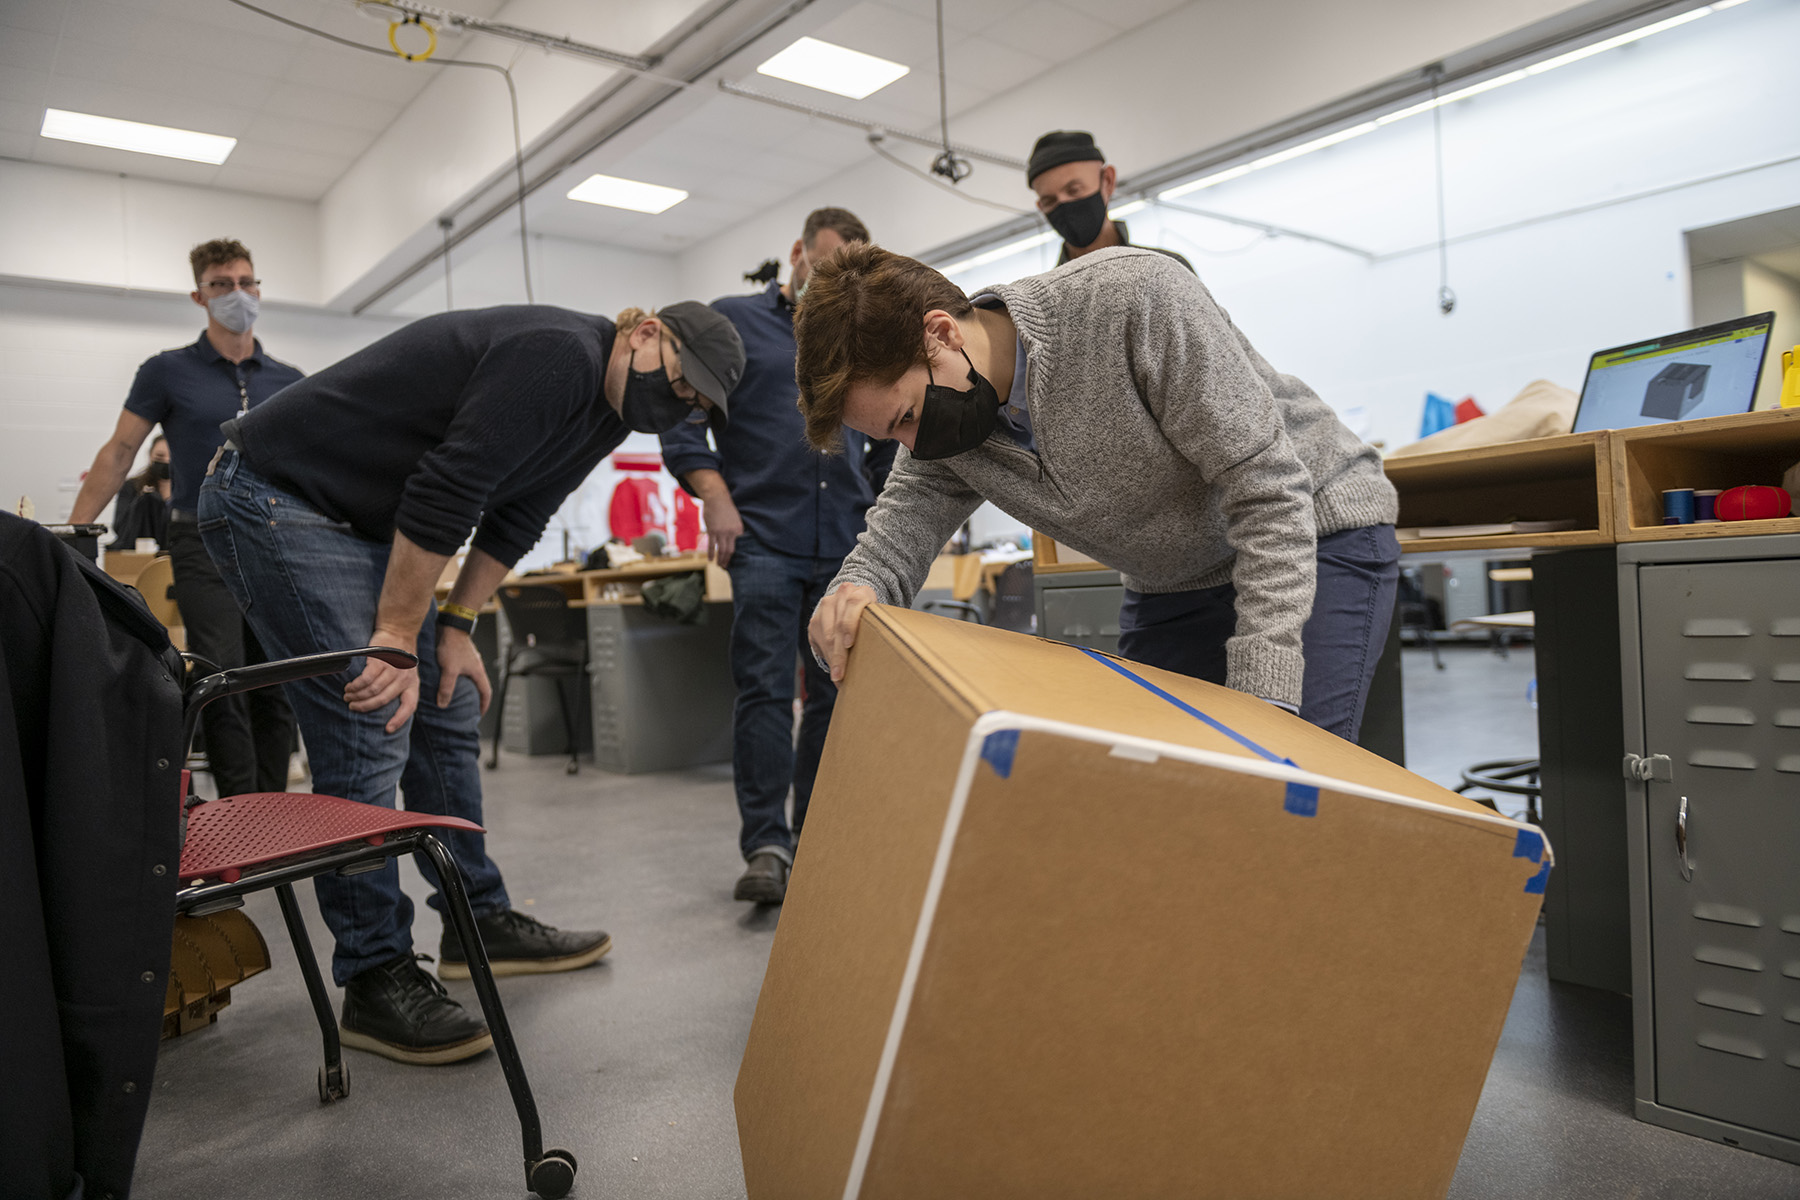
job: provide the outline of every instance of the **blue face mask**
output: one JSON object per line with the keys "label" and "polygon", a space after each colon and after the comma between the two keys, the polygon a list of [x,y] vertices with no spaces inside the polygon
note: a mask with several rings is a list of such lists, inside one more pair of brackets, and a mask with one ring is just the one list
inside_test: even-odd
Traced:
{"label": "blue face mask", "polygon": [[259,299],[245,289],[240,288],[208,300],[207,307],[210,314],[221,326],[234,333],[242,333],[251,329],[259,313]]}

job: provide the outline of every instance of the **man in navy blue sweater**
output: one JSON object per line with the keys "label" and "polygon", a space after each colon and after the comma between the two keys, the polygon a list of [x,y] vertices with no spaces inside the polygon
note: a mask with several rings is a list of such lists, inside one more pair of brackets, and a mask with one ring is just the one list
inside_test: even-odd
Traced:
{"label": "man in navy blue sweater", "polygon": [[[570,492],[633,430],[658,433],[708,410],[719,415],[743,371],[743,345],[728,321],[702,304],[684,301],[652,315],[632,308],[614,322],[543,305],[444,313],[415,322],[222,425],[226,439],[200,491],[198,529],[266,651],[282,658],[372,644],[417,649],[419,667],[404,671],[370,660],[346,674],[287,685],[309,752],[316,791],[393,807],[399,785],[409,810],[481,820],[478,722],[491,697],[491,686],[470,636],[476,614]],[[405,1063],[442,1063],[478,1054],[493,1044],[483,1021],[461,1009],[415,961],[411,909],[391,859],[380,872],[315,879],[321,910],[336,939],[333,976],[344,987],[343,1042]],[[588,965],[611,949],[607,933],[559,931],[514,911],[480,834],[445,831],[465,878],[483,942],[497,975],[565,971]],[[428,624],[436,582],[473,528],[473,543],[446,603]],[[440,977],[468,978],[466,951],[448,924],[440,946]]]}
{"label": "man in navy blue sweater", "polygon": [[[748,864],[733,890],[736,899],[767,904],[782,902],[796,840],[801,832],[836,696],[836,687],[809,654],[804,655],[806,698],[796,747],[792,719],[797,657],[804,644],[807,620],[864,526],[864,517],[892,466],[895,442],[875,443],[846,429],[843,455],[825,456],[806,444],[795,379],[794,310],[814,264],[845,244],[870,240],[864,224],[845,209],[824,208],[811,213],[790,253],[791,280],[754,295],[719,299],[711,307],[731,320],[744,341],[747,358],[744,380],[732,398],[731,423],[714,422],[715,451],[701,425],[683,424],[662,436],[666,466],[701,501],[713,555],[731,573],[734,601],[731,660],[738,691],[734,715],[734,776],[741,817],[740,849]],[[790,786],[794,797],[791,825],[786,812]]]}

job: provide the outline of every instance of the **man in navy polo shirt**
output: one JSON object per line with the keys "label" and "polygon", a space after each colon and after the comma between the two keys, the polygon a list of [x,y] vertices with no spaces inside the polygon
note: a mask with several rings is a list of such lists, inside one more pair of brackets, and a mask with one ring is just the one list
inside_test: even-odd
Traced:
{"label": "man in navy polo shirt", "polygon": [[[221,444],[220,423],[255,406],[304,376],[300,371],[265,354],[252,332],[261,295],[249,252],[238,240],[219,239],[196,246],[189,255],[196,285],[190,299],[208,311],[207,327],[194,344],[159,354],[141,364],[112,436],[96,455],[70,516],[73,523],[93,522],[120,489],[146,437],[160,424],[168,438],[171,462],[167,549],[172,559],[175,598],[184,623],[188,650],[227,669],[266,660],[261,648],[203,546],[194,516],[205,468]],[[203,714],[206,750],[220,796],[286,790],[295,719],[279,688],[269,688],[213,702]]]}
{"label": "man in navy polo shirt", "polygon": [[[836,696],[836,687],[809,654],[800,655],[808,619],[864,527],[864,517],[892,466],[895,442],[874,443],[846,429],[844,455],[823,456],[806,444],[795,379],[794,311],[814,264],[846,243],[869,241],[867,227],[846,209],[824,208],[811,212],[790,252],[791,280],[754,295],[719,299],[711,306],[729,319],[745,343],[747,370],[732,397],[730,422],[712,421],[716,450],[706,442],[706,425],[684,424],[661,436],[667,467],[701,501],[713,557],[731,573],[734,601],[731,662],[738,693],[734,715],[734,778],[742,822],[739,847],[748,864],[733,890],[736,899],[771,905],[783,901],[796,840],[801,832]],[[806,698],[796,748],[792,717],[797,657],[805,664]],[[785,813],[790,786],[795,796],[791,826]]]}

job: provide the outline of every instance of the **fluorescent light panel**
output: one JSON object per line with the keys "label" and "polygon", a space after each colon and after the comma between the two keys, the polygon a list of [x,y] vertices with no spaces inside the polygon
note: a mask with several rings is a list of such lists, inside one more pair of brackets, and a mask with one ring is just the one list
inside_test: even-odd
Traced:
{"label": "fluorescent light panel", "polygon": [[595,173],[568,192],[567,199],[653,214],[660,213],[686,199],[690,193],[684,190]]}
{"label": "fluorescent light panel", "polygon": [[1535,76],[1653,35],[1745,2],[1745,0],[1720,0],[1714,4],[1703,6],[1538,62],[1410,106],[1263,157],[1222,170],[1159,193],[1158,200],[1171,200],[1363,135],[1386,125]]}
{"label": "fluorescent light panel", "polygon": [[45,113],[40,135],[48,138],[216,165],[223,163],[235,147],[236,138],[50,108]]}
{"label": "fluorescent light panel", "polygon": [[1052,231],[1037,234],[1013,241],[942,268],[942,273],[946,275],[955,274],[999,261],[1022,251],[1047,244],[1053,240],[1060,240],[1060,236]]}
{"label": "fluorescent light panel", "polygon": [[758,73],[854,99],[865,98],[909,73],[907,66],[810,37],[803,37],[757,67]]}

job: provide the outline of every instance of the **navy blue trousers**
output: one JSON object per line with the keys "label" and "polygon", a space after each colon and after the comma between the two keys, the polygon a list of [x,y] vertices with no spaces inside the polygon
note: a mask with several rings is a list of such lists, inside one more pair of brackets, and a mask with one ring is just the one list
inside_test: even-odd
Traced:
{"label": "navy blue trousers", "polygon": [[[1315,604],[1301,636],[1305,663],[1300,717],[1349,741],[1356,741],[1375,666],[1385,645],[1397,592],[1399,548],[1393,525],[1382,525],[1342,531],[1318,539]],[[1226,643],[1236,628],[1236,587],[1229,585],[1172,593],[1138,593],[1127,588],[1120,615],[1120,653],[1127,659],[1223,685],[1227,678]]]}
{"label": "navy blue trousers", "polygon": [[[734,620],[730,645],[731,667],[738,692],[734,712],[733,772],[741,823],[740,848],[746,857],[754,850],[771,846],[790,856],[803,825],[838,689],[806,649],[808,622],[843,560],[789,555],[772,550],[747,534],[738,539],[728,568],[733,582]],[[804,662],[806,694],[797,738],[793,717],[797,658]],[[787,819],[787,797],[793,792],[793,819]]]}

